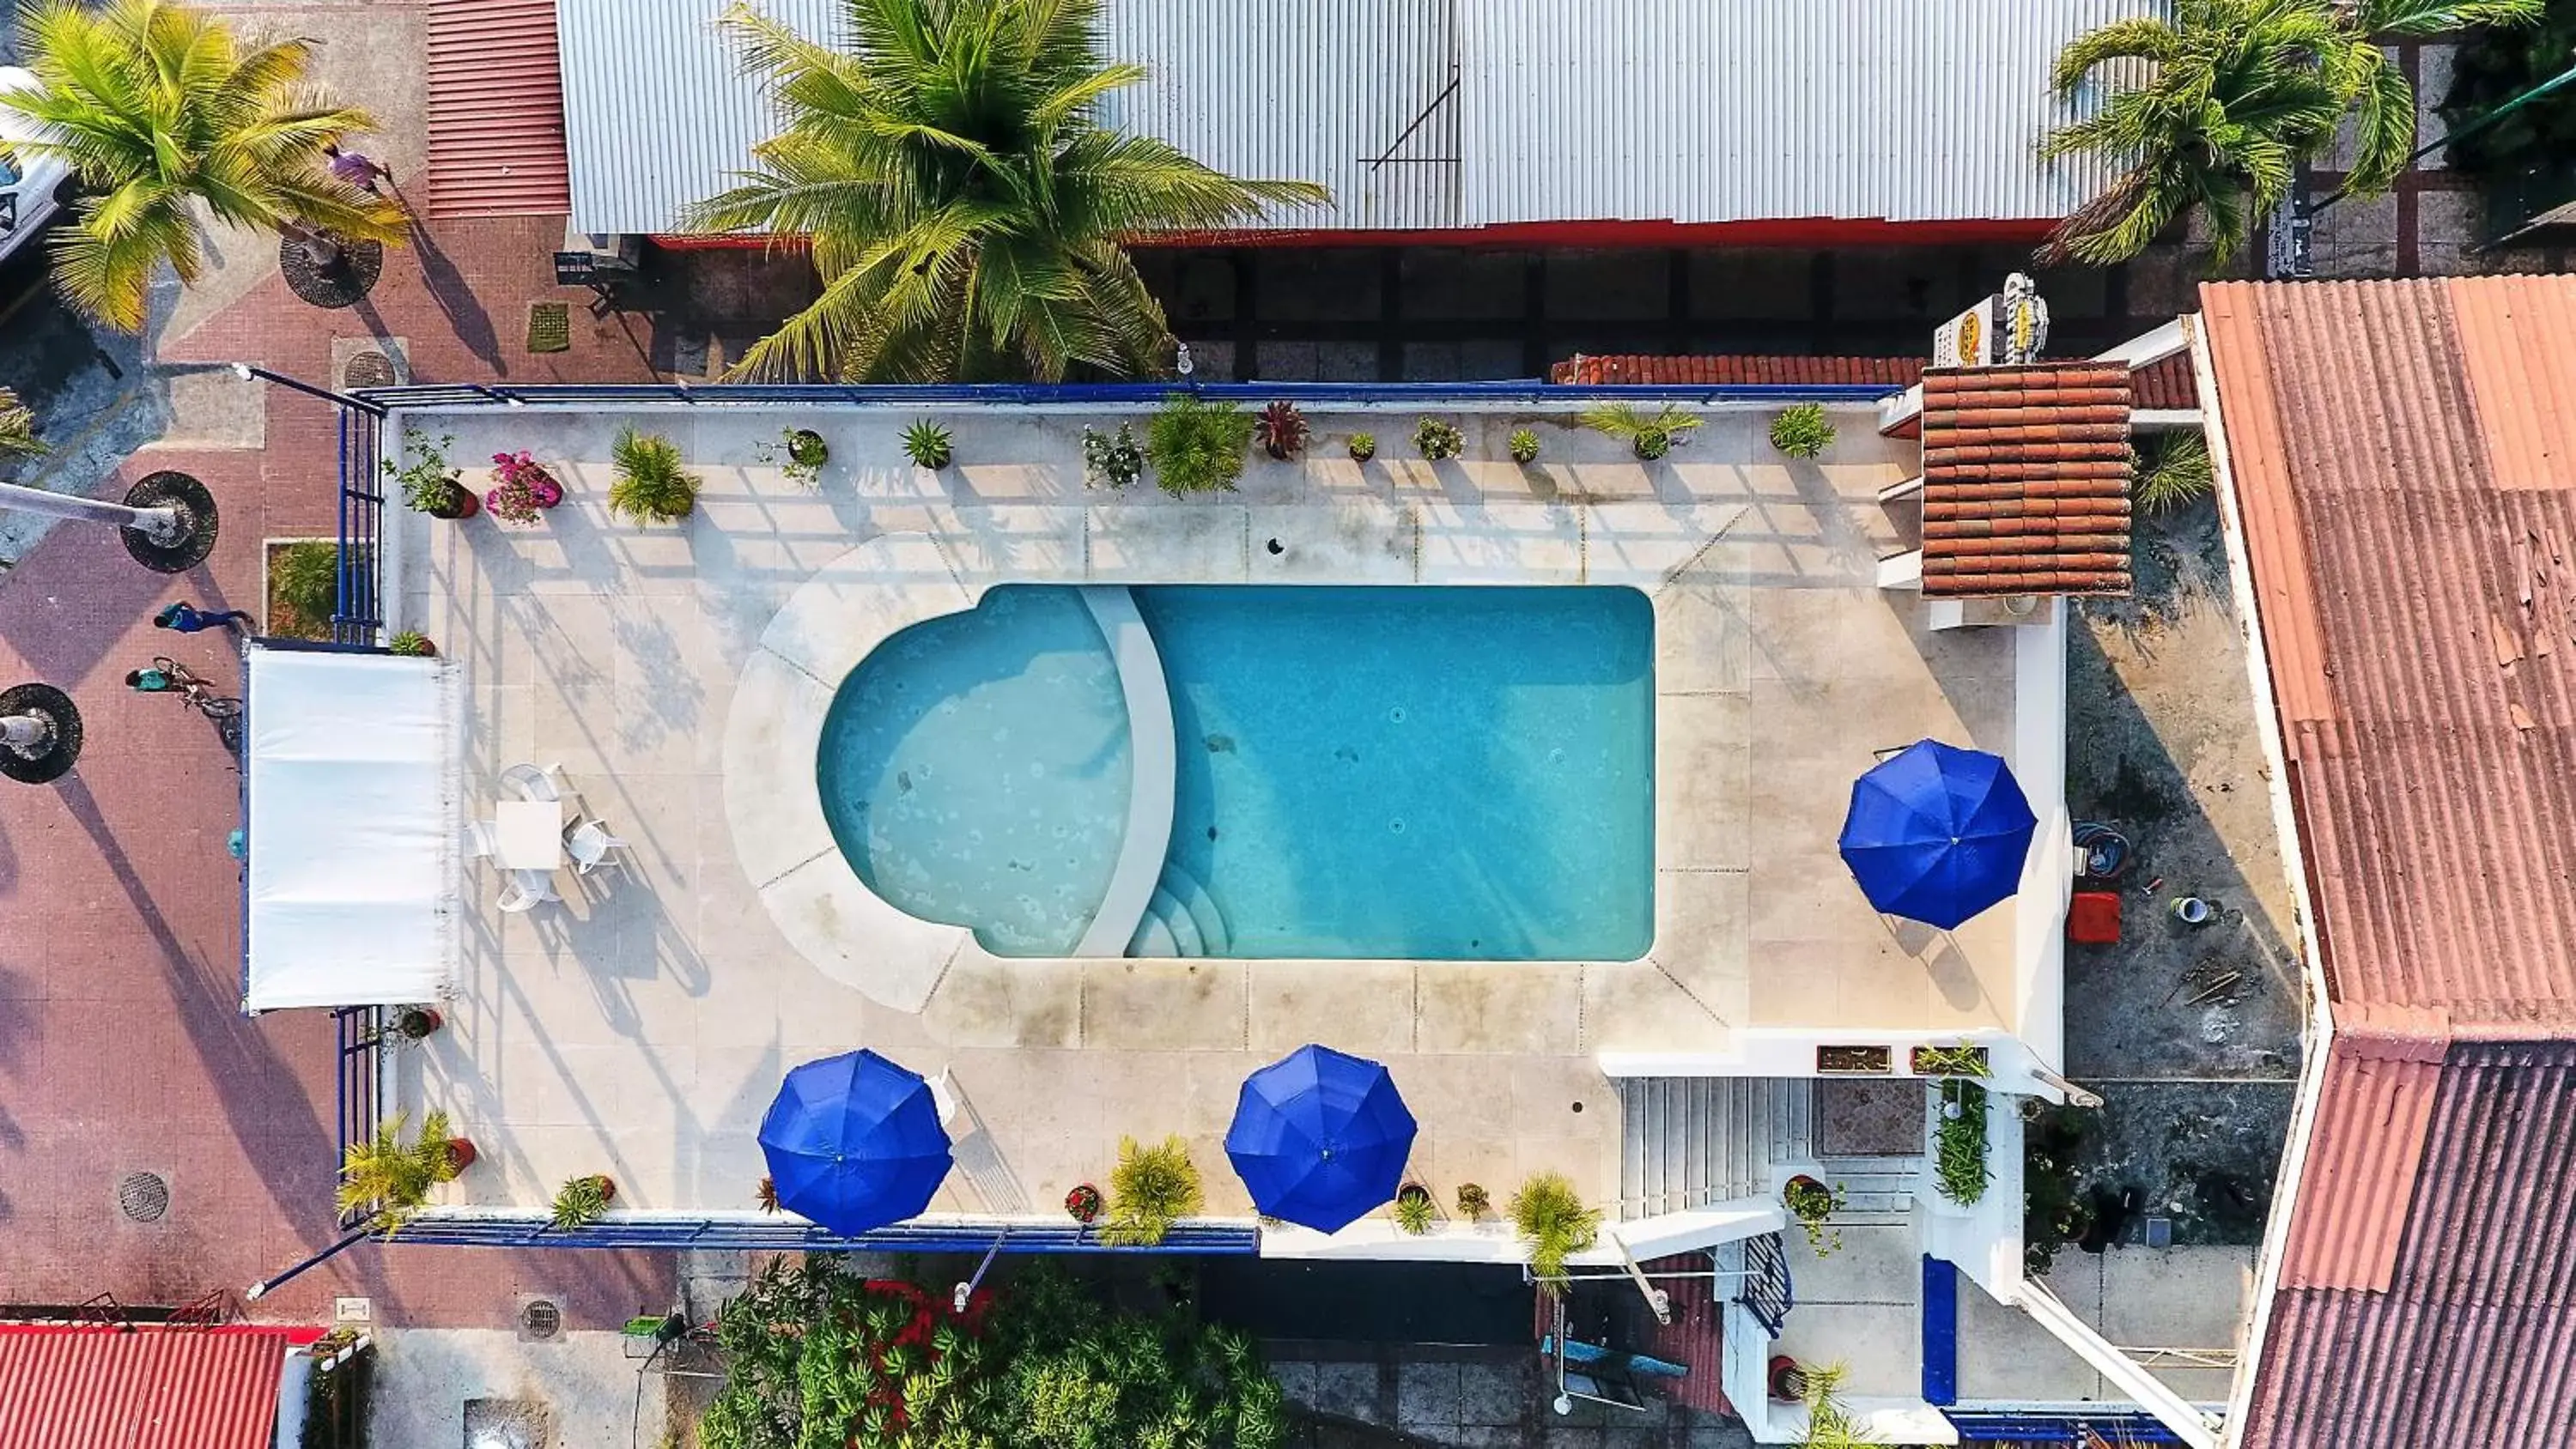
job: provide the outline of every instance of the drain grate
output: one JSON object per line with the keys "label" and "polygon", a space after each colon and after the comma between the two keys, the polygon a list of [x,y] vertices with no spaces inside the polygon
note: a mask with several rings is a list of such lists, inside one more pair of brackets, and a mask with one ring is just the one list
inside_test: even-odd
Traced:
{"label": "drain grate", "polygon": [[562,1329],[560,1307],[553,1301],[541,1298],[530,1298],[522,1302],[519,1313],[519,1319],[522,1337],[533,1340],[550,1340]]}
{"label": "drain grate", "polygon": [[156,1174],[148,1172],[135,1172],[122,1179],[117,1188],[118,1206],[126,1217],[137,1223],[151,1223],[162,1219],[170,1206],[169,1188],[165,1180]]}
{"label": "drain grate", "polygon": [[352,389],[387,387],[394,385],[398,379],[392,362],[382,351],[370,349],[357,352],[348,359],[343,371],[343,386]]}

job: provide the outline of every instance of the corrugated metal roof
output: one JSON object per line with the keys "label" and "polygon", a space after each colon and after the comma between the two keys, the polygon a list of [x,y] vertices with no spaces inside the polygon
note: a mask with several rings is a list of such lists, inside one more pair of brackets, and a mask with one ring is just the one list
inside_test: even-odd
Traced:
{"label": "corrugated metal roof", "polygon": [[2057,218],[2087,198],[2109,172],[2094,162],[2041,163],[2035,150],[2048,130],[2070,118],[2045,85],[2055,55],[2076,34],[2153,9],[2143,0],[1465,0],[1459,13],[1465,135],[1462,205],[1468,224],[1544,219],[1667,218],[1681,223],[1819,217],[1898,220]]}
{"label": "corrugated metal roof", "polygon": [[[2386,1288],[2292,1288],[2275,1296],[2242,1449],[2483,1449],[2576,1443],[2576,1044],[2468,1043],[2451,1048],[2430,1099],[2421,1164]],[[2310,1197],[2302,1188],[2298,1214],[2338,1208]],[[2366,1132],[2367,1118],[2343,1125]]]}
{"label": "corrugated metal roof", "polygon": [[2130,371],[2123,363],[2075,363],[1931,369],[1924,374],[1921,588],[1928,597],[2125,594],[2130,588]]}
{"label": "corrugated metal roof", "polygon": [[1924,359],[1839,356],[1751,355],[1670,356],[1579,354],[1551,366],[1550,381],[1557,384],[1600,385],[1886,384],[1893,389],[1905,389],[1920,379],[1926,365]]}
{"label": "corrugated metal roof", "polygon": [[[1272,217],[1281,228],[1440,229],[1562,220],[2045,219],[2064,214],[2102,178],[2090,163],[2040,163],[2038,141],[2067,116],[2044,86],[2049,63],[2064,41],[2098,24],[2159,9],[2158,0],[1270,0],[1256,11],[1189,0],[1108,0],[1109,53],[1146,64],[1154,79],[1109,103],[1112,117],[1234,174],[1323,181],[1338,206]],[[721,189],[774,125],[767,106],[711,24],[725,0],[558,0],[575,220],[587,230],[669,231],[685,205]],[[838,40],[833,0],[760,0],[762,10],[817,39]]]}
{"label": "corrugated metal roof", "polygon": [[287,1330],[136,1329],[0,1327],[0,1449],[268,1449],[274,1440],[283,1361],[291,1344],[314,1335]]}
{"label": "corrugated metal roof", "polygon": [[427,214],[437,218],[565,213],[569,206],[569,183],[553,0],[444,0],[429,10]]}
{"label": "corrugated metal roof", "polygon": [[2300,824],[2306,838],[2329,984],[2336,1000],[2442,1010],[2456,1026],[2576,1030],[2576,550],[2576,473],[2549,453],[2566,422],[2531,423],[2565,382],[2568,333],[2549,331],[2576,297],[2576,279],[2555,277],[2295,284],[2216,283],[2203,288],[2204,312]]}
{"label": "corrugated metal roof", "polygon": [[2338,1039],[2328,1054],[2301,1190],[2304,1205],[2289,1228],[2280,1283],[2286,1288],[2387,1288],[2406,1220],[2441,1073],[2442,1046],[2406,1038],[2367,1040]]}

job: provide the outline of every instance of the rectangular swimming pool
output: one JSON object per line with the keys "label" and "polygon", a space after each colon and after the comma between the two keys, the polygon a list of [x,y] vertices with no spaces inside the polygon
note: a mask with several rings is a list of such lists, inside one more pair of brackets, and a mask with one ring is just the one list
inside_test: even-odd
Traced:
{"label": "rectangular swimming pool", "polygon": [[[886,642],[844,684],[825,735],[820,774],[834,830],[868,886],[910,913],[971,926],[996,955],[1063,956],[1081,939],[1126,932],[1126,955],[1345,959],[1628,960],[1649,949],[1653,921],[1653,618],[1647,597],[1631,588],[1140,586],[1124,591],[1151,639],[1172,721],[1168,745],[1130,737],[1129,715],[1159,722],[1160,708],[1130,710],[1102,626],[1087,627],[1081,590],[1057,585],[992,589],[975,612],[932,620]],[[1168,758],[1172,772],[1170,834],[1149,899],[1135,922],[1093,922],[1134,826],[1127,811],[1140,769]]]}

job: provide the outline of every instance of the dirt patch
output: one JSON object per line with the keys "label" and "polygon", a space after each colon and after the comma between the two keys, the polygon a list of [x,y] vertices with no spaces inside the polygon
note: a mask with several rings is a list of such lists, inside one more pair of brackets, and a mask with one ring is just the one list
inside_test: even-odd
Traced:
{"label": "dirt patch", "polygon": [[2295,1094],[2293,1082],[2130,1084],[2106,1093],[2101,1110],[2050,1109],[2029,1131],[2034,1153],[2060,1165],[2043,1187],[2034,1160],[2033,1201],[2072,1202],[2073,1216],[2061,1220],[2066,1238],[2082,1248],[2148,1243],[2155,1220],[2161,1220],[2176,1246],[2252,1246],[2260,1243]]}

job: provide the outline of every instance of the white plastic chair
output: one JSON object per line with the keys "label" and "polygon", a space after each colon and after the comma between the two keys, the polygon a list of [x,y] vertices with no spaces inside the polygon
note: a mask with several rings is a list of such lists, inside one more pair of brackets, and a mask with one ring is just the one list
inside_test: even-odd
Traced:
{"label": "white plastic chair", "polygon": [[499,777],[503,789],[515,791],[522,799],[541,802],[561,800],[564,794],[559,763],[541,767],[531,763],[519,763],[505,768]]}
{"label": "white plastic chair", "polygon": [[579,874],[587,876],[611,859],[611,852],[625,852],[630,843],[609,833],[603,826],[595,821],[584,820],[572,827],[566,835],[565,844],[567,853],[574,862]]}
{"label": "white plastic chair", "polygon": [[530,890],[525,881],[523,872],[516,872],[504,883],[497,901],[498,908],[505,913],[525,913],[551,896]]}
{"label": "white plastic chair", "polygon": [[489,859],[497,854],[498,846],[497,823],[490,820],[474,820],[467,823],[464,830],[465,846],[468,856],[475,859]]}

